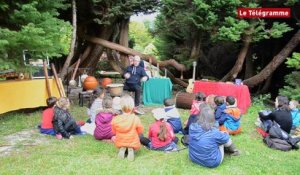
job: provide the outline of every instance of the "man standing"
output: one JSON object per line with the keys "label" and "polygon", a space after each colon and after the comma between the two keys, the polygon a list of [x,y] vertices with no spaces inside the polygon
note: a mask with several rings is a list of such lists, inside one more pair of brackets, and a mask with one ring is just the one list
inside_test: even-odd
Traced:
{"label": "man standing", "polygon": [[148,77],[143,67],[140,66],[140,62],[141,60],[139,56],[134,56],[132,65],[128,66],[123,75],[126,80],[125,82],[124,89],[125,90],[131,91],[135,92],[135,107],[138,107],[140,104],[140,98],[142,89],[141,86],[141,81],[143,81],[144,82],[148,80]]}

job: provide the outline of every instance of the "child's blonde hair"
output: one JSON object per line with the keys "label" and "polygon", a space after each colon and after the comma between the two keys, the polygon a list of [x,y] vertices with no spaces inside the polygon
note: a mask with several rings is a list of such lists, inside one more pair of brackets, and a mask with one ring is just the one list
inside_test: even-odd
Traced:
{"label": "child's blonde hair", "polygon": [[128,95],[123,95],[125,96],[121,97],[120,103],[121,109],[123,112],[128,113],[129,113],[133,110],[134,106],[134,101],[132,97]]}
{"label": "child's blonde hair", "polygon": [[300,103],[296,100],[291,100],[289,103],[291,109],[291,105],[293,105],[294,108],[297,108],[299,104]]}
{"label": "child's blonde hair", "polygon": [[59,108],[65,109],[69,109],[70,105],[70,102],[68,98],[66,97],[63,97],[59,98],[56,104]]}

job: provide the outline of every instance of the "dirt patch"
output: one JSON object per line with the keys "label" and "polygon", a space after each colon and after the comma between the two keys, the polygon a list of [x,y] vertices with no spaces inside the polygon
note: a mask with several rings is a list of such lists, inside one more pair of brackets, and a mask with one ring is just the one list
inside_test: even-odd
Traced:
{"label": "dirt patch", "polygon": [[42,144],[48,143],[49,141],[49,139],[45,138],[47,137],[42,135],[35,129],[28,129],[30,130],[25,130],[3,137],[2,141],[0,145],[0,156],[5,156],[15,151],[20,151],[26,147],[36,146]]}

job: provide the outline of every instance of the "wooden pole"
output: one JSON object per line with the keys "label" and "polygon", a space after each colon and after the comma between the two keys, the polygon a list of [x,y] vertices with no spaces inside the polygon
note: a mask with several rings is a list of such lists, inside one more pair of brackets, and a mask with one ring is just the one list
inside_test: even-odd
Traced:
{"label": "wooden pole", "polygon": [[78,69],[81,59],[80,57],[77,62],[72,76],[71,80],[75,80],[76,73]]}
{"label": "wooden pole", "polygon": [[60,97],[64,97],[61,85],[59,81],[57,73],[53,63],[52,62],[51,66],[54,76],[55,81],[58,89],[59,91]]}
{"label": "wooden pole", "polygon": [[157,63],[158,73],[158,77],[160,77],[160,65],[158,61]]}
{"label": "wooden pole", "polygon": [[51,91],[49,83],[48,71],[47,67],[47,63],[46,62],[48,61],[44,60],[43,65],[45,78],[46,86],[48,97],[51,97]]}
{"label": "wooden pole", "polygon": [[152,68],[152,58],[149,59],[150,73],[151,77],[153,77]]}

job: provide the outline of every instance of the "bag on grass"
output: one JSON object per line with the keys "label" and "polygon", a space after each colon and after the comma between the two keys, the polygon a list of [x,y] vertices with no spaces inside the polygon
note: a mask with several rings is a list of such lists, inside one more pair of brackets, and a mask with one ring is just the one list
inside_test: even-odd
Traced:
{"label": "bag on grass", "polygon": [[189,135],[183,135],[183,137],[181,139],[181,143],[185,146],[187,147],[189,144]]}
{"label": "bag on grass", "polygon": [[280,139],[276,138],[272,138],[269,136],[268,136],[263,139],[263,140],[266,145],[271,148],[283,151],[288,151],[292,149],[292,145],[290,144],[285,140]]}
{"label": "bag on grass", "polygon": [[270,137],[275,138],[281,139],[284,140],[288,140],[289,138],[289,134],[280,128],[280,126],[277,122],[273,121],[273,123],[268,133],[269,133]]}

